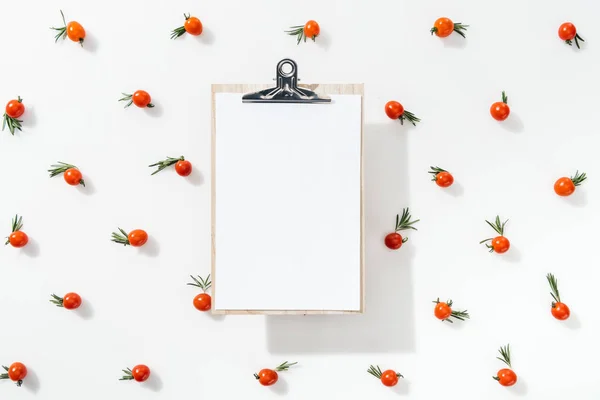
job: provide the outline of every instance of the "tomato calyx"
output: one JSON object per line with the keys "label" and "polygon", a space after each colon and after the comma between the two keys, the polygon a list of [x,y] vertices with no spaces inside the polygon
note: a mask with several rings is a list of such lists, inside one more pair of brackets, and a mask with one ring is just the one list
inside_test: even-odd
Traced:
{"label": "tomato calyx", "polygon": [[153,164],[149,165],[149,167],[158,167],[156,171],[155,171],[150,175],[155,175],[155,174],[172,165],[175,164],[180,161],[185,161],[184,156],[180,156],[179,158],[174,158],[167,156],[167,159],[165,160],[160,161]]}
{"label": "tomato calyx", "polygon": [[571,177],[570,178],[574,185],[576,186],[580,186],[582,182],[586,180],[587,178],[586,174],[585,172],[581,173],[580,174],[577,170],[575,176]]}
{"label": "tomato calyx", "polygon": [[[58,175],[63,174],[68,170],[71,169],[78,169],[76,166],[66,163],[58,161],[58,164],[55,164],[51,165],[51,169],[48,170],[49,173],[51,178]],[[85,187],[85,181],[82,179],[80,179],[79,184]]]}
{"label": "tomato calyx", "polygon": [[502,91],[502,101],[504,104],[508,104],[508,98],[505,93],[505,91]]}
{"label": "tomato calyx", "polygon": [[190,276],[193,281],[194,282],[187,283],[187,285],[198,287],[204,291],[202,292],[206,292],[211,286],[210,273],[204,280],[199,274],[197,278],[191,275]]}
{"label": "tomato calyx", "polygon": [[[577,33],[576,32],[574,39],[576,46],[579,50],[581,48],[579,42],[580,41],[585,42],[585,40]],[[572,45],[573,40],[565,40],[565,43],[569,45],[569,46],[573,46]]]}
{"label": "tomato calyx", "polygon": [[[371,365],[367,371],[367,372],[378,379],[381,379],[383,373],[378,365],[375,366]],[[400,373],[396,372],[396,377],[403,378],[405,377]]]}
{"label": "tomato calyx", "polygon": [[121,232],[119,233],[113,232],[111,241],[116,242],[114,243],[122,244],[126,246],[131,244],[128,238],[128,234],[121,227],[117,229]]}
{"label": "tomato calyx", "polygon": [[[450,298],[449,300],[442,304],[446,304],[450,309],[451,313],[449,318],[448,318],[442,319],[442,322],[446,322],[453,323],[453,322],[450,318],[455,318],[459,320],[464,321],[471,318],[467,310],[459,311],[454,310],[451,308],[453,304],[453,302]],[[441,303],[438,296],[438,298],[434,301],[432,302],[436,304],[436,305]]]}
{"label": "tomato calyx", "polygon": [[[17,214],[11,221],[12,229],[12,234],[21,230],[23,226],[22,219],[22,215],[20,218]],[[6,240],[5,245],[8,245],[10,242],[10,237],[6,237],[7,241]]]}
{"label": "tomato calyx", "polygon": [[[493,223],[490,222],[486,220],[485,222],[495,230],[499,235],[503,237],[504,235],[504,230],[505,224],[509,221],[507,220],[501,223],[499,216],[496,216],[495,222]],[[486,243],[486,246],[486,247],[490,249],[489,252],[494,252],[494,249],[492,245],[488,244],[486,242],[491,241],[495,238],[489,238],[484,240],[483,240],[479,243],[481,244]]]}
{"label": "tomato calyx", "polygon": [[[183,25],[173,30],[171,34],[171,39],[175,39],[182,36],[182,35],[186,33],[185,27]],[[186,21],[191,17],[191,14],[188,13],[188,14],[185,13],[183,14]]]}
{"label": "tomato calyx", "polygon": [[[417,220],[411,221],[411,216],[408,207],[403,209],[402,216],[397,214],[395,227],[395,232],[409,229],[416,230],[418,229],[411,225],[415,224],[421,220]],[[402,243],[405,243],[409,239],[403,236]]]}
{"label": "tomato calyx", "polygon": [[[133,103],[133,94],[122,93],[123,96],[125,96],[118,100],[121,101],[127,101],[126,105],[123,107],[126,108],[130,107]],[[148,108],[152,108],[156,106],[155,105],[151,103],[149,103],[145,106]]]}
{"label": "tomato calyx", "polygon": [[437,182],[437,175],[440,173],[444,172],[448,172],[448,171],[438,167],[430,166],[430,171],[427,172],[430,174],[432,174],[432,178],[431,180],[435,182],[436,180]]}
{"label": "tomato calyx", "polygon": [[[7,125],[10,132],[14,137],[15,130],[23,131],[22,130],[22,126],[21,124],[23,121],[16,118],[10,116],[5,112],[3,116],[2,130],[3,132],[5,128]],[[23,99],[19,96],[18,95],[17,102],[21,104]]]}

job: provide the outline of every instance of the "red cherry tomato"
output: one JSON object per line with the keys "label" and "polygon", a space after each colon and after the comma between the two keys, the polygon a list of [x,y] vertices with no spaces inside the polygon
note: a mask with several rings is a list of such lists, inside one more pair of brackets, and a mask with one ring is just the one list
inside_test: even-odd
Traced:
{"label": "red cherry tomato", "polygon": [[28,235],[21,231],[15,231],[10,234],[9,238],[9,242],[13,247],[17,248],[21,248],[28,244]]}
{"label": "red cherry tomato", "polygon": [[508,117],[510,113],[510,108],[507,103],[501,102],[494,102],[490,108],[490,113],[493,118],[498,121],[503,121],[508,118]]}
{"label": "red cherry tomato", "polygon": [[305,25],[303,31],[305,38],[309,38],[314,40],[320,33],[320,28],[319,24],[315,21],[313,20],[309,20]]}
{"label": "red cherry tomato", "polygon": [[18,118],[24,113],[25,109],[25,108],[20,97],[18,100],[12,100],[8,102],[5,108],[6,115],[12,118]]}
{"label": "red cherry tomato", "polygon": [[551,310],[552,315],[557,319],[560,320],[565,320],[569,318],[570,316],[570,311],[569,307],[565,304],[561,302],[556,302],[558,303],[555,303]]}
{"label": "red cherry tomato", "polygon": [[554,185],[554,192],[560,196],[568,196],[574,193],[576,187],[571,178],[567,177],[562,177],[557,180]]}
{"label": "red cherry tomato", "polygon": [[67,35],[69,39],[75,42],[80,42],[78,43],[83,44],[86,34],[85,30],[81,24],[75,21],[72,21],[67,24]]}
{"label": "red cherry tomato", "polygon": [[566,23],[561,24],[558,31],[558,35],[561,40],[565,41],[569,41],[574,39],[577,33],[576,28],[573,24],[569,22],[564,22]]}
{"label": "red cherry tomato", "polygon": [[391,387],[395,386],[398,382],[398,375],[395,371],[391,370],[387,370],[383,372],[381,376],[381,380],[382,384],[386,386]]}
{"label": "red cherry tomato", "polygon": [[206,293],[201,293],[196,296],[193,301],[193,304],[196,309],[200,311],[207,311],[211,309],[212,300],[210,295]]}
{"label": "red cherry tomato", "polygon": [[203,27],[201,22],[198,18],[194,17],[191,17],[187,18],[184,24],[185,31],[190,34],[196,36],[200,35],[203,31]]}
{"label": "red cherry tomato", "polygon": [[517,375],[510,369],[502,369],[498,371],[497,375],[497,379],[500,384],[500,385],[508,387],[509,386],[513,386],[517,381]]}
{"label": "red cherry tomato", "polygon": [[142,246],[146,243],[148,239],[148,235],[145,231],[140,229],[137,229],[132,231],[128,234],[128,238],[130,245],[134,247],[138,247]]}
{"label": "red cherry tomato", "polygon": [[445,320],[449,318],[450,317],[452,313],[452,309],[447,305],[449,304],[442,302],[438,302],[435,307],[434,312],[435,317],[441,320]]}
{"label": "red cherry tomato", "polygon": [[494,252],[501,254],[506,252],[508,251],[510,247],[510,243],[508,239],[506,237],[502,236],[497,236],[499,237],[495,237],[492,241],[492,245]]}
{"label": "red cherry tomato", "polygon": [[278,373],[275,371],[271,369],[263,369],[257,374],[257,378],[260,384],[264,386],[270,386],[274,384],[278,381]]}
{"label": "red cherry tomato", "polygon": [[63,307],[66,309],[71,310],[76,309],[81,305],[82,301],[81,297],[76,293],[70,292],[72,293],[67,293],[63,298]]}
{"label": "red cherry tomato", "polygon": [[438,186],[443,187],[448,187],[452,185],[454,181],[454,179],[452,175],[448,172],[441,172],[436,175],[436,179],[435,182]]}
{"label": "red cherry tomato", "polygon": [[150,368],[145,365],[136,365],[132,370],[132,375],[135,381],[139,382],[143,382],[147,380],[149,378],[150,374]]}
{"label": "red cherry tomato", "polygon": [[175,169],[178,175],[183,176],[188,176],[191,174],[192,170],[192,164],[188,161],[186,160],[182,160],[184,161],[178,161],[175,165]]}
{"label": "red cherry tomato", "polygon": [[142,90],[138,90],[133,94],[132,99],[133,103],[137,106],[141,108],[148,107],[151,102],[151,97],[146,91]]}
{"label": "red cherry tomato", "polygon": [[391,119],[399,119],[404,113],[404,107],[399,102],[395,101],[388,101],[385,106],[385,111],[387,116]]}
{"label": "red cherry tomato", "polygon": [[388,234],[385,238],[384,242],[386,246],[390,249],[395,250],[399,249],[402,246],[403,242],[403,238],[399,233],[395,232]]}
{"label": "red cherry tomato", "polygon": [[439,37],[446,37],[450,35],[454,30],[454,25],[453,21],[448,18],[442,17],[443,18],[438,18],[435,22],[433,28],[435,28],[434,33]]}
{"label": "red cherry tomato", "polygon": [[76,168],[69,168],[64,172],[63,176],[65,181],[70,185],[75,186],[81,184],[82,179],[82,175],[80,171]]}
{"label": "red cherry tomato", "polygon": [[23,363],[19,362],[15,362],[9,366],[9,368],[7,372],[8,375],[11,380],[17,382],[21,382],[27,375],[27,369],[25,365]]}

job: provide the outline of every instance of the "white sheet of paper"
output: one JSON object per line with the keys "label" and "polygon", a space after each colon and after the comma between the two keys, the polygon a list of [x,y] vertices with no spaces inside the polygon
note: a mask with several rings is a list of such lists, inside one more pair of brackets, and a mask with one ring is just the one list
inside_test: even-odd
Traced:
{"label": "white sheet of paper", "polygon": [[241,94],[217,93],[216,98],[215,204],[216,208],[215,245],[215,310],[359,310],[361,301],[360,240],[360,217],[361,95],[331,96],[332,104],[277,104],[241,103]]}

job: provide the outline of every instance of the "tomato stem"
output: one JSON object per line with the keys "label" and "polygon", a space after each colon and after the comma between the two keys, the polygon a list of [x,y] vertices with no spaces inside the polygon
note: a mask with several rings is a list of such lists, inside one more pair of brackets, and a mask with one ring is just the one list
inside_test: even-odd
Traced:
{"label": "tomato stem", "polygon": [[187,283],[187,285],[194,286],[201,288],[205,293],[211,286],[210,273],[205,280],[200,276],[197,278],[191,275],[190,276],[194,282],[192,283]]}
{"label": "tomato stem", "polygon": [[297,362],[289,363],[286,361],[284,362],[275,368],[275,371],[279,372],[283,371],[287,371],[289,368],[289,367],[297,364]]}
{"label": "tomato stem", "polygon": [[508,100],[508,98],[505,93],[505,91],[502,91],[502,102],[506,104],[507,104]]}
{"label": "tomato stem", "polygon": [[547,275],[547,279],[549,284],[551,288],[551,295],[554,300],[552,304],[552,308],[556,307],[555,306],[555,303],[561,303],[557,280],[553,274],[549,273]]}
{"label": "tomato stem", "polygon": [[122,244],[125,246],[130,245],[129,238],[128,240],[128,235],[123,229],[119,228],[117,229],[121,232],[119,233],[121,234],[113,232],[111,241],[116,242],[114,243]]}
{"label": "tomato stem", "polygon": [[464,33],[467,29],[469,26],[470,25],[465,25],[459,22],[458,23],[454,23],[454,27],[453,30],[464,38],[466,38],[465,33]]}
{"label": "tomato stem", "polygon": [[259,380],[260,378],[258,374],[254,373],[253,375],[255,378],[255,379]]}
{"label": "tomato stem", "polygon": [[382,372],[379,366],[378,365],[374,367],[373,365],[370,365],[369,370],[368,368],[367,372],[372,375],[378,379],[381,379],[382,373]]}
{"label": "tomato stem", "polygon": [[5,113],[3,116],[2,132],[6,128],[4,127],[8,126],[10,133],[14,136],[15,129],[16,130],[22,131],[22,127],[21,123],[24,121],[9,116]]}
{"label": "tomato stem", "polygon": [[580,174],[577,170],[575,176],[570,178],[573,183],[575,186],[579,186],[581,183],[587,179],[586,173],[585,172]]}
{"label": "tomato stem", "polygon": [[63,304],[63,298],[60,297],[54,294],[51,294],[52,299],[50,299],[50,302],[54,304],[58,307],[64,307]]}
{"label": "tomato stem", "polygon": [[180,161],[185,161],[184,156],[180,156],[179,158],[174,158],[167,156],[167,159],[165,160],[160,161],[153,164],[149,165],[149,167],[157,167],[159,168],[150,175],[155,175],[155,174],[172,165]]}
{"label": "tomato stem", "polygon": [[[289,28],[291,29],[289,30],[284,32],[288,34],[289,35],[298,37],[297,38],[297,46],[303,38],[305,43],[306,42],[306,38],[304,34],[304,26],[294,26]],[[314,38],[313,36],[313,40],[314,42]]]}
{"label": "tomato stem", "polygon": [[499,360],[503,362],[511,368],[512,368],[511,364],[510,353],[510,344],[506,344],[508,345],[502,347],[498,350],[501,355],[501,357],[495,357]]}
{"label": "tomato stem", "polygon": [[398,118],[400,121],[402,126],[404,122],[404,119],[408,120],[409,122],[413,124],[413,126],[416,126],[416,122],[420,122],[421,120],[412,113],[408,111],[405,110],[402,115]]}

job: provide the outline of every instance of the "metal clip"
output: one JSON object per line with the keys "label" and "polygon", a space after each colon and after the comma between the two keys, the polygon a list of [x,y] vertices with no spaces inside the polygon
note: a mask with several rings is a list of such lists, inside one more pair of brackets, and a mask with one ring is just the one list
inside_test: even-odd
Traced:
{"label": "metal clip", "polygon": [[[242,103],[330,103],[332,99],[326,96],[321,96],[310,90],[303,88],[297,86],[299,80],[297,76],[297,65],[292,59],[283,59],[277,64],[276,75],[277,86],[273,88],[267,89],[253,93],[246,94],[242,96]],[[284,68],[288,69],[288,72],[284,71]]]}

